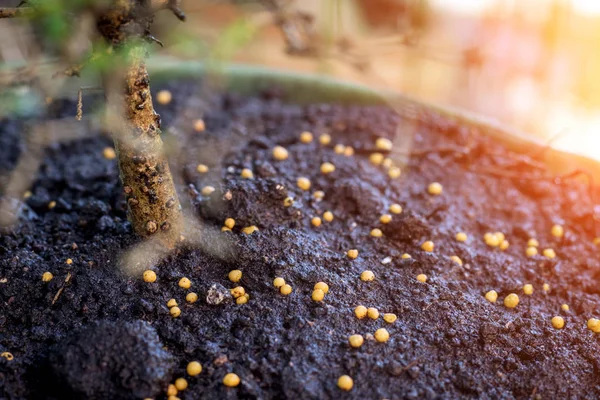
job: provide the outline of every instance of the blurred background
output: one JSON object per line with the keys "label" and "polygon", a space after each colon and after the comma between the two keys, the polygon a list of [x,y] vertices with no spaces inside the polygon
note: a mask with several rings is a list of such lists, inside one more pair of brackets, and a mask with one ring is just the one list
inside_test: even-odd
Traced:
{"label": "blurred background", "polygon": [[[263,65],[293,71],[327,74],[338,78],[396,90],[427,101],[464,108],[493,118],[524,131],[555,147],[600,159],[600,51],[600,0],[228,0],[183,0],[181,6],[188,16],[187,23],[179,23],[171,13],[158,13],[153,34],[164,43],[164,48],[155,45],[154,51],[164,56],[218,63],[231,62]],[[16,40],[0,40],[0,58],[5,64],[31,58],[21,31]],[[0,38],[14,37],[19,22],[0,19]],[[20,1],[0,0],[0,6],[16,6]]]}

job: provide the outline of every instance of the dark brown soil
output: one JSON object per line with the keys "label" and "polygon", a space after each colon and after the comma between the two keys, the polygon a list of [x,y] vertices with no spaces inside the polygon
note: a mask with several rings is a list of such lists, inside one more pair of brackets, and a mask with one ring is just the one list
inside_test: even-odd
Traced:
{"label": "dark brown soil", "polygon": [[[470,135],[470,130],[432,114],[413,124],[383,107],[293,106],[271,93],[262,97],[216,96],[199,103],[195,84],[172,83],[173,103],[159,107],[167,141],[183,143],[183,153],[171,158],[183,203],[201,221],[187,237],[184,247],[154,267],[159,279],[154,284],[144,283],[139,272],[130,277],[119,264],[124,251],[138,243],[128,224],[115,161],[104,159],[101,152],[111,141],[101,135],[49,146],[17,228],[0,236],[0,351],[14,354],[12,362],[0,357],[0,399],[47,398],[164,399],[167,385],[183,375],[188,361],[199,360],[204,367],[199,377],[187,377],[190,387],[178,396],[183,399],[458,398],[591,398],[600,397],[600,347],[597,335],[585,327],[588,318],[600,315],[600,260],[594,243],[594,219],[587,185],[573,180],[555,179],[489,140]],[[412,138],[413,152],[399,179],[389,179],[384,168],[368,162],[378,136],[390,137],[396,144]],[[26,122],[5,120],[0,122],[0,174],[10,173],[25,145]],[[241,306],[230,300],[216,306],[206,303],[207,290],[214,284],[234,288],[226,276],[231,269],[243,270],[241,284],[250,295],[250,302]],[[399,315],[396,323],[356,318],[352,310],[359,304]],[[351,334],[369,335],[382,326],[390,332],[390,341],[382,344],[368,338],[359,350],[347,345]],[[556,250],[556,259],[524,256],[529,236]],[[299,134],[305,130],[332,133],[332,145],[300,144]],[[485,232],[503,231],[511,246],[505,251],[488,247],[482,239]],[[206,132],[195,133],[190,103],[204,104]],[[314,283],[325,280],[331,288],[321,304],[310,300]],[[385,226],[378,221],[392,203],[400,203],[405,210]],[[271,283],[279,275],[294,287],[291,295],[283,297]],[[309,220],[331,209],[336,219],[315,229]],[[354,378],[354,390],[342,393],[335,383],[343,373]],[[236,388],[226,388],[221,382],[226,372],[236,372],[243,382]],[[274,161],[270,151],[276,144],[287,148],[290,155],[287,161]],[[517,309],[504,308],[502,299],[513,291],[521,298]],[[171,318],[166,302],[175,297],[182,311],[180,318]],[[444,185],[442,196],[429,196],[426,186],[436,180]],[[311,178],[312,190],[302,193],[295,184],[299,176]],[[333,143],[353,146],[354,156],[335,154]],[[555,222],[565,225],[565,237],[557,240],[549,232]],[[75,105],[66,101],[53,117],[72,115]],[[323,176],[318,168],[325,160],[336,165],[335,173]],[[555,330],[549,320],[556,315],[565,317],[565,329]],[[236,218],[233,232],[219,231],[226,217]],[[490,304],[483,296],[491,288],[499,293],[498,303]],[[360,272],[369,269],[376,274],[373,283],[359,280]],[[186,304],[185,295],[191,290],[201,295],[198,303]],[[425,253],[419,246],[427,239],[435,242],[435,252]],[[469,240],[462,244],[453,239],[458,231],[468,232]],[[241,234],[241,228],[253,224],[261,230],[250,235]],[[177,286],[183,275],[193,282],[189,291]],[[239,178],[242,167],[254,171],[254,180]],[[199,162],[209,165],[210,171],[202,176],[194,170]],[[350,261],[344,253],[353,247],[360,251],[359,258]],[[209,197],[198,194],[206,184],[218,189]],[[40,280],[44,270],[55,274],[51,283]],[[534,295],[523,295],[523,284],[532,283]],[[314,189],[326,192],[323,201],[313,199]],[[384,237],[374,238],[368,233],[377,226]],[[289,195],[296,199],[288,209],[282,202]],[[420,272],[428,275],[427,284],[415,280]],[[464,261],[462,268],[449,258],[454,254]],[[425,151],[452,147],[468,151]],[[52,300],[63,285],[64,290],[53,306]],[[560,311],[565,302],[571,311]],[[391,155],[400,164],[402,156]]]}

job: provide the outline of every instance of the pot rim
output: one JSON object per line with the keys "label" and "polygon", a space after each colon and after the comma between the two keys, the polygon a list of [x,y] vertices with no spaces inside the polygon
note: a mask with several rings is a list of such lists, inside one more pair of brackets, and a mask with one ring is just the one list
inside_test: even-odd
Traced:
{"label": "pot rim", "polygon": [[584,171],[595,180],[600,180],[600,162],[589,157],[552,148],[537,138],[501,123],[494,119],[458,108],[426,102],[393,90],[385,89],[377,89],[361,84],[337,79],[327,75],[302,73],[246,64],[225,64],[217,66],[211,66],[199,61],[182,61],[178,59],[163,57],[149,59],[148,66],[152,84],[174,78],[195,77],[210,74],[210,84],[238,93],[249,95],[274,86],[283,89],[285,101],[297,104],[318,103],[335,103],[349,105],[390,105],[402,116],[412,119],[434,115],[447,119],[449,124],[459,124],[469,126],[472,132],[492,137],[498,140],[511,150],[521,154],[536,155],[535,159],[545,164],[550,172],[557,175],[569,174],[575,171]]}

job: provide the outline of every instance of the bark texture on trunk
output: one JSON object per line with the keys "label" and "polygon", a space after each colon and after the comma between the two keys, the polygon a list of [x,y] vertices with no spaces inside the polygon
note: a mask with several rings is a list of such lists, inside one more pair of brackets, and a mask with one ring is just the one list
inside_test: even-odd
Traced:
{"label": "bark texture on trunk", "polygon": [[124,54],[116,60],[114,69],[104,76],[104,83],[110,114],[109,126],[112,132],[118,157],[121,178],[128,203],[129,218],[136,233],[142,237],[151,237],[157,239],[168,248],[173,248],[179,240],[183,227],[181,208],[164,150],[160,134],[160,117],[154,110],[150,91],[149,78],[145,63],[146,55],[146,42],[151,36],[149,30],[153,17],[153,8],[150,0],[113,0],[112,6],[96,20],[98,31],[114,49],[125,49]]}
{"label": "bark texture on trunk", "polygon": [[[150,89],[148,73],[145,64],[145,51],[144,44],[130,48],[128,56],[128,64],[125,68],[124,90],[119,97],[117,85],[114,96],[109,96],[109,103],[118,111],[119,104],[122,108],[119,117],[123,119],[120,129],[113,129],[113,137],[118,157],[122,183],[127,200],[130,219],[135,232],[142,237],[154,236],[168,247],[174,247],[179,240],[182,229],[181,208],[160,135],[160,116],[154,111]],[[110,81],[106,83],[107,88],[111,85]],[[106,91],[111,94],[111,88]]]}

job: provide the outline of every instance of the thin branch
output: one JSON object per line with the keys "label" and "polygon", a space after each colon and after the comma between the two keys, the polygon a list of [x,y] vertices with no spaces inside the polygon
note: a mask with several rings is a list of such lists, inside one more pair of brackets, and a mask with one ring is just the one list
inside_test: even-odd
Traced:
{"label": "thin branch", "polygon": [[8,7],[10,8],[0,8],[0,18],[12,18],[25,16],[31,13],[32,9],[29,7],[16,8],[12,8]]}
{"label": "thin branch", "polygon": [[84,87],[80,87],[78,91],[77,111],[76,115],[76,119],[77,121],[81,121],[83,116],[83,92],[85,91],[89,91],[102,90],[102,88],[100,87],[94,87],[86,86]]}

